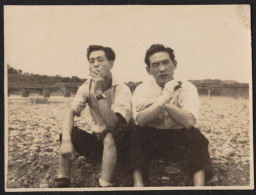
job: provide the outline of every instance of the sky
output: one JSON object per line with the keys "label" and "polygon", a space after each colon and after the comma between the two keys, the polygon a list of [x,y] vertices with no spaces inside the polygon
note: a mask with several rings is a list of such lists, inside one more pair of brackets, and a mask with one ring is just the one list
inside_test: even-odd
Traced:
{"label": "sky", "polygon": [[31,73],[44,75],[77,76],[81,78],[88,78],[88,62],[86,58],[86,50],[89,45],[100,45],[112,47],[116,54],[116,58],[112,72],[122,81],[142,81],[148,77],[144,60],[146,50],[153,44],[159,43],[172,48],[175,53],[178,64],[175,74],[175,78],[188,79],[211,79],[234,80],[241,82],[250,82],[252,73],[251,44],[250,7],[246,5],[195,5],[143,6],[139,5],[107,6],[67,6],[4,6],[4,62],[15,68]]}

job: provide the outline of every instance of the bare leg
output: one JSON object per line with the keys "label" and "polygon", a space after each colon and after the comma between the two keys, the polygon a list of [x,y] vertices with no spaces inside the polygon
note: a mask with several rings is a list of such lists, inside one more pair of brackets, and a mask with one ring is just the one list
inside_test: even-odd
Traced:
{"label": "bare leg", "polygon": [[111,180],[111,178],[115,168],[117,160],[117,151],[115,143],[113,137],[111,133],[107,133],[105,137],[103,142],[104,146],[102,162],[102,168],[101,179],[105,181],[110,182]]}
{"label": "bare leg", "polygon": [[134,187],[143,187],[144,186],[143,179],[141,171],[142,170],[136,169],[133,171],[133,175]]}
{"label": "bare leg", "polygon": [[195,172],[193,176],[194,182],[194,186],[204,186],[205,178],[205,171],[204,170],[200,170],[196,172]]}
{"label": "bare leg", "polygon": [[70,177],[70,164],[71,164],[70,160],[67,160],[63,158],[61,154],[59,154],[58,165],[58,169],[57,173],[59,173],[56,175],[61,176]]}

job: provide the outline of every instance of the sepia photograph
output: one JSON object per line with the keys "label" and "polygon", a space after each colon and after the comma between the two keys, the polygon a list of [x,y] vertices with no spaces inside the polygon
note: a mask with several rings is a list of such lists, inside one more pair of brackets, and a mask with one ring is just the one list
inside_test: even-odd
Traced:
{"label": "sepia photograph", "polygon": [[232,4],[228,5],[57,5],[4,5],[4,79],[5,127],[4,131],[5,147],[4,155],[5,177],[5,191],[10,192],[39,191],[76,191],[183,190],[254,189],[252,87],[251,8],[249,4]]}

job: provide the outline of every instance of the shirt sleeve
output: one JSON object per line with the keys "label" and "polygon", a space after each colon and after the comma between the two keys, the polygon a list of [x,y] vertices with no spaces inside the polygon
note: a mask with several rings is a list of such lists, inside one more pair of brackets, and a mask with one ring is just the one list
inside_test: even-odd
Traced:
{"label": "shirt sleeve", "polygon": [[137,123],[136,118],[138,114],[137,107],[139,105],[145,102],[146,100],[146,99],[142,97],[141,90],[141,86],[137,86],[133,95],[132,102],[132,113],[133,119],[137,125]]}
{"label": "shirt sleeve", "polygon": [[126,120],[127,124],[130,122],[131,116],[131,98],[132,98],[130,89],[125,84],[121,84],[116,86],[114,98],[113,103],[111,107],[111,109],[114,113],[118,113]]}
{"label": "shirt sleeve", "polygon": [[74,98],[70,104],[70,106],[75,112],[77,116],[80,116],[82,110],[86,107],[86,103],[88,102],[88,95],[87,97],[88,91],[88,84],[87,82],[85,83],[81,86],[79,88]]}
{"label": "shirt sleeve", "polygon": [[193,114],[194,118],[197,120],[198,115],[199,111],[200,104],[199,103],[199,98],[198,94],[197,89],[193,84],[189,83],[188,84],[186,88],[181,90],[178,98],[179,104],[181,108]]}

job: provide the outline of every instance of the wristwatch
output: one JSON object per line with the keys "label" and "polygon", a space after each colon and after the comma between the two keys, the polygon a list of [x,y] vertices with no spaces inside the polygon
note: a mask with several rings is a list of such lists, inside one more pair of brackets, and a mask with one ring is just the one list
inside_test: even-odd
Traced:
{"label": "wristwatch", "polygon": [[104,94],[102,94],[95,97],[97,98],[95,99],[99,100],[105,98],[107,96]]}

